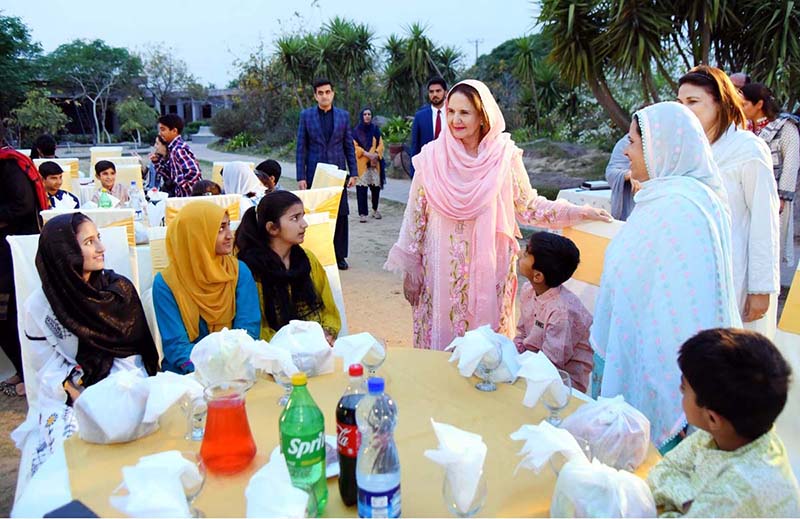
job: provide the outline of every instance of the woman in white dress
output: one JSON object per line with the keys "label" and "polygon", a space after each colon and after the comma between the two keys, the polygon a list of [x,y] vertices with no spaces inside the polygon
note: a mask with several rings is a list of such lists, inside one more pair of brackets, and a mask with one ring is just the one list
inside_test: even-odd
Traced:
{"label": "woman in white dress", "polygon": [[707,136],[726,188],[732,220],[732,252],[734,283],[744,327],[762,333],[770,338],[774,336],[777,319],[777,294],[779,290],[779,204],[777,188],[773,173],[771,153],[764,142],[746,129],[741,96],[725,73],[719,69],[703,65],[692,69],[679,80],[678,100],[692,111],[699,119]]}
{"label": "woman in white dress", "polygon": [[119,370],[139,370],[143,376],[155,375],[158,370],[158,354],[147,324],[141,302],[134,286],[128,279],[104,268],[104,248],[95,224],[83,213],[70,213],[54,217],[42,228],[35,262],[41,281],[41,287],[34,291],[25,302],[24,328],[31,348],[25,357],[26,369],[34,380],[28,382],[30,408],[25,422],[12,433],[12,437],[22,452],[17,493],[21,494],[27,483],[45,462],[77,428],[71,406],[83,390]]}

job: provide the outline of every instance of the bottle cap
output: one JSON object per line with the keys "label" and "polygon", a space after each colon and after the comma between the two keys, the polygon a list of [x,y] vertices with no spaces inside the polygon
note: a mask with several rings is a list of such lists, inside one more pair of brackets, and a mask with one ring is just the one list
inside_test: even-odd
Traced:
{"label": "bottle cap", "polygon": [[302,386],[307,384],[307,376],[305,372],[300,371],[292,374],[291,381],[293,386]]}
{"label": "bottle cap", "polygon": [[368,389],[370,394],[377,394],[383,392],[385,386],[384,379],[379,377],[373,377],[368,380]]}
{"label": "bottle cap", "polygon": [[363,376],[363,367],[360,363],[356,363],[349,366],[349,376],[354,377],[359,376],[357,377]]}

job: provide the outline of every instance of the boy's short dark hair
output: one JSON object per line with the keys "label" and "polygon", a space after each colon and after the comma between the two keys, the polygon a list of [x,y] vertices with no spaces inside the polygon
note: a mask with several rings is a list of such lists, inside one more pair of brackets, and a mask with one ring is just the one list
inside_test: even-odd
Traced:
{"label": "boy's short dark hair", "polygon": [[216,183],[212,181],[208,180],[201,180],[192,187],[191,196],[203,196],[207,193],[214,195],[218,195],[222,193],[221,187]]}
{"label": "boy's short dark hair", "polygon": [[576,270],[580,260],[580,252],[576,245],[568,238],[549,232],[538,232],[531,235],[526,251],[534,256],[534,269],[540,271],[544,276],[546,285],[550,288],[558,287],[570,278]]}
{"label": "boy's short dark hair", "polygon": [[116,172],[116,168],[114,163],[110,161],[106,160],[101,160],[96,163],[94,167],[96,175],[98,175],[102,172],[110,168]]}
{"label": "boy's short dark hair", "polygon": [[678,363],[684,377],[694,391],[697,405],[715,412],[730,421],[738,435],[753,440],[769,431],[786,403],[791,370],[784,358],[771,341],[759,333],[740,329],[718,329],[703,330],[685,342],[680,348]]}
{"label": "boy's short dark hair", "polygon": [[324,77],[320,77],[315,79],[312,84],[313,90],[315,94],[318,88],[326,85],[330,85],[332,90],[334,89],[332,83],[328,78]]}
{"label": "boy's short dark hair", "polygon": [[255,171],[256,175],[262,174],[273,177],[276,184],[277,184],[281,176],[281,168],[280,164],[276,161],[271,159],[267,159],[256,166]]}
{"label": "boy's short dark hair", "polygon": [[63,170],[59,164],[55,162],[51,161],[46,161],[39,165],[38,169],[40,174],[42,178],[46,178],[49,176],[62,174]]}
{"label": "boy's short dark hair", "polygon": [[176,114],[166,114],[159,117],[157,122],[165,126],[170,129],[177,129],[180,134],[184,130],[184,122],[182,118]]}
{"label": "boy's short dark hair", "polygon": [[[38,136],[34,143],[31,151],[31,155],[37,154],[37,156],[31,158],[51,157],[55,155],[57,144],[55,138],[51,135],[47,134],[43,134]],[[38,155],[40,151],[41,156]]]}
{"label": "boy's short dark hair", "polygon": [[447,91],[447,84],[445,80],[441,77],[439,76],[435,76],[430,79],[427,83],[426,90],[430,88],[433,84],[438,84],[442,86],[443,90]]}

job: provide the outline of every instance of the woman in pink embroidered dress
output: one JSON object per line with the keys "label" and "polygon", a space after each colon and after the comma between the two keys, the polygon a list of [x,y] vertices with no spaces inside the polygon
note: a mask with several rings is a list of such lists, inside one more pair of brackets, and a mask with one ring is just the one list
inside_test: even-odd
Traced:
{"label": "woman in pink embroidered dress", "polygon": [[490,91],[481,81],[467,80],[454,86],[449,92],[446,106],[447,124],[437,139],[429,143],[413,159],[415,172],[398,241],[391,249],[385,268],[402,273],[404,277],[404,295],[412,306],[414,327],[414,346],[418,348],[442,350],[456,337],[485,324],[491,324],[495,330],[513,339],[515,331],[514,301],[517,287],[516,261],[521,235],[516,221],[541,227],[563,228],[585,219],[611,221],[608,212],[587,206],[576,206],[565,201],[553,202],[539,196],[531,186],[522,159],[522,152],[505,132],[504,118]]}

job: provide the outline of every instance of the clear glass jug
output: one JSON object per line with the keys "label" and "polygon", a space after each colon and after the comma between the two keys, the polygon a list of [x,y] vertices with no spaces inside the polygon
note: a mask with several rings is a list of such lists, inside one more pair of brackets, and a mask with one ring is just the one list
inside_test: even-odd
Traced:
{"label": "clear glass jug", "polygon": [[249,425],[245,405],[245,391],[249,388],[245,382],[233,381],[211,385],[205,389],[204,395],[208,410],[204,435],[200,450],[200,456],[209,471],[222,474],[231,474],[241,471],[249,465],[256,453],[256,447]]}

